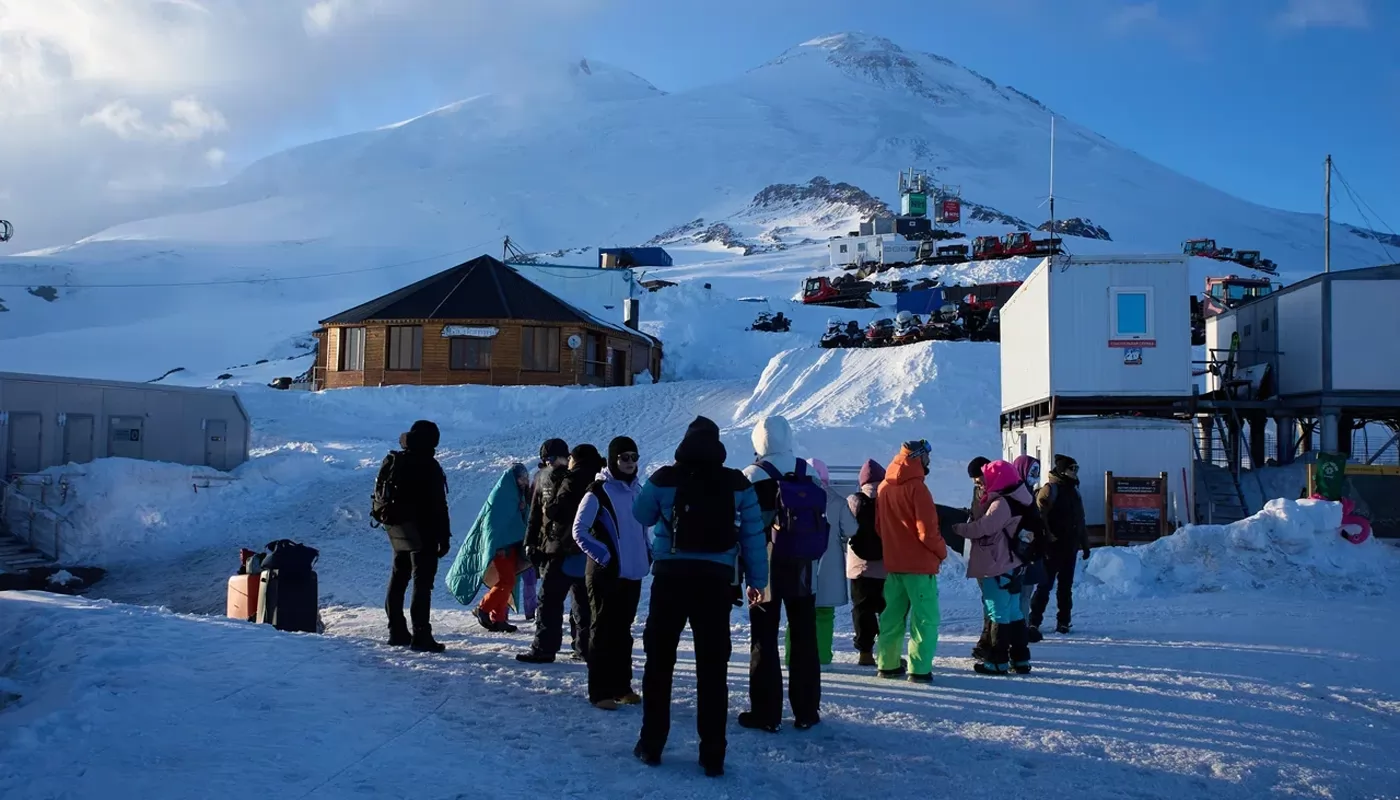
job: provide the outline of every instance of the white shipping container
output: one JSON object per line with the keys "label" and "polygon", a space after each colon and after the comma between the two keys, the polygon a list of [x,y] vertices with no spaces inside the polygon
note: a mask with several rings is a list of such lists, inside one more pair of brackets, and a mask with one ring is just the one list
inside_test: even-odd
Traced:
{"label": "white shipping container", "polygon": [[872,236],[859,236],[853,237],[834,237],[828,240],[829,257],[831,266],[838,267],[857,265],[878,260],[878,237]]}
{"label": "white shipping container", "polygon": [[1191,422],[1120,417],[1112,418],[1078,417],[1044,421],[1003,431],[1003,458],[1009,461],[1022,454],[1032,455],[1041,461],[1042,482],[1053,466],[1054,455],[1058,453],[1073,457],[1079,463],[1080,487],[1088,526],[1100,526],[1105,524],[1105,479],[1109,470],[1119,477],[1155,477],[1164,471],[1168,477],[1168,519],[1185,524],[1194,517],[1190,493],[1194,486],[1194,455]]}
{"label": "white shipping container", "polygon": [[1147,256],[1057,257],[1044,259],[1001,310],[1001,375],[1002,411],[1011,411],[1054,397],[1188,397],[1192,394],[1189,267],[1187,256]]}

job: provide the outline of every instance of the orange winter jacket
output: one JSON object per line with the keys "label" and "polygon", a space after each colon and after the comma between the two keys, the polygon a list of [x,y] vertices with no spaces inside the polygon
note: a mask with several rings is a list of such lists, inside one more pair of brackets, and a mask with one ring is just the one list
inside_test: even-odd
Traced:
{"label": "orange winter jacket", "polygon": [[911,460],[907,451],[903,450],[888,467],[885,480],[880,484],[877,494],[876,527],[883,546],[884,565],[888,573],[936,575],[947,556],[947,548],[939,530],[938,519],[933,496],[925,484],[925,472],[918,460]]}

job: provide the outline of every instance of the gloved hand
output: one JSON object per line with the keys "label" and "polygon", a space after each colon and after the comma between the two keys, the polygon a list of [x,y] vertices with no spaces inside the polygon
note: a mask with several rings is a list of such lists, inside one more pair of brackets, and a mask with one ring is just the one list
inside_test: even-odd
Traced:
{"label": "gloved hand", "polygon": [[1082,552],[1082,560],[1087,561],[1090,557],[1090,550],[1086,547]]}
{"label": "gloved hand", "polygon": [[440,558],[446,557],[450,550],[450,538],[444,538],[439,544],[437,556]]}

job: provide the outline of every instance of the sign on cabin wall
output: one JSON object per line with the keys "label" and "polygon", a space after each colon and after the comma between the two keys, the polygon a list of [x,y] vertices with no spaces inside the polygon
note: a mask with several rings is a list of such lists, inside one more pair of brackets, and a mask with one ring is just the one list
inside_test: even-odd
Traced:
{"label": "sign on cabin wall", "polygon": [[1121,542],[1154,541],[1167,533],[1168,485],[1167,473],[1163,472],[1156,477],[1116,477],[1110,470],[1105,476],[1105,532],[1108,546]]}
{"label": "sign on cabin wall", "polygon": [[492,338],[498,335],[500,329],[487,326],[479,327],[454,325],[444,326],[441,334],[441,338],[476,338],[481,339]]}

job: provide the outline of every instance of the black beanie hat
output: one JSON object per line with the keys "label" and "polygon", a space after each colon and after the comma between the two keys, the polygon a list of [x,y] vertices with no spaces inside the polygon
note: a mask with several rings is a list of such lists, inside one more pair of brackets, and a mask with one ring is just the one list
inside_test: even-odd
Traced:
{"label": "black beanie hat", "polygon": [[969,478],[977,478],[982,476],[982,467],[990,463],[990,459],[979,456],[970,461],[967,468]]}
{"label": "black beanie hat", "polygon": [[606,462],[594,445],[585,443],[574,446],[569,455],[577,464],[577,468],[593,472],[601,470]]}
{"label": "black beanie hat", "polygon": [[1067,472],[1073,467],[1078,466],[1077,461],[1069,456],[1057,453],[1054,457],[1054,462],[1053,471],[1058,472]]}
{"label": "black beanie hat", "polygon": [[618,457],[624,453],[639,453],[638,448],[634,440],[625,436],[620,436],[611,440],[608,446],[607,464],[609,469],[616,478],[622,474],[618,471]]}
{"label": "black beanie hat", "polygon": [[432,451],[440,444],[440,431],[436,424],[427,420],[416,420],[408,431],[400,437],[400,445],[407,450],[421,450]]}
{"label": "black beanie hat", "polygon": [[557,438],[552,438],[547,440],[541,445],[540,452],[540,458],[541,462],[546,464],[558,458],[567,458],[570,454],[568,446],[564,440]]}

